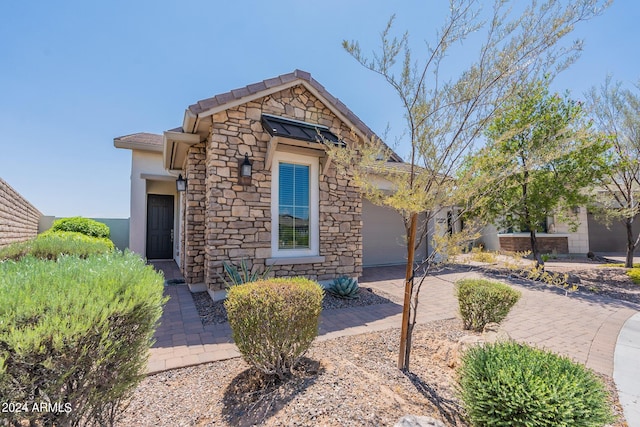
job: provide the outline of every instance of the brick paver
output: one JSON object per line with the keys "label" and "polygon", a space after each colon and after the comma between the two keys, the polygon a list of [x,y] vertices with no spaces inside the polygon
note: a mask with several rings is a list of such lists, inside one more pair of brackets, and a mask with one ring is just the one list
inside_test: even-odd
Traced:
{"label": "brick paver", "polygon": [[[522,297],[502,325],[512,338],[563,354],[604,374],[612,375],[615,346],[619,331],[626,320],[638,311],[639,306],[589,294],[569,294],[550,288],[513,283],[522,293]],[[167,285],[164,292],[171,298],[167,304],[156,335],[156,342],[151,351],[148,367],[149,373],[240,356],[231,339],[231,332],[228,324],[202,326],[187,285]],[[346,335],[351,335],[399,327],[401,318],[401,306],[394,303],[323,311],[321,316],[318,340],[324,340]],[[457,302],[454,291],[454,281],[464,277],[478,277],[476,272],[439,274],[426,280],[421,294],[418,318],[419,323],[451,318],[457,316]],[[404,268],[398,267],[365,269],[360,286],[376,288],[399,297],[403,294],[403,280]],[[175,275],[172,265],[164,266],[171,274]]]}

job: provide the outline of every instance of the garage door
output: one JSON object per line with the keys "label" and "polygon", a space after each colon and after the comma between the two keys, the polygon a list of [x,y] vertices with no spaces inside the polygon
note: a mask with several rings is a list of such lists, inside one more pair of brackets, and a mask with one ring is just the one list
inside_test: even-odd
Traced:
{"label": "garage door", "polygon": [[403,221],[401,216],[391,208],[383,207],[375,205],[367,200],[363,200],[363,209],[362,213],[363,229],[363,263],[364,267],[399,264],[406,263],[406,255],[405,230]]}
{"label": "garage door", "polygon": [[[590,213],[588,213],[588,223],[589,245],[589,250],[596,253],[603,252],[625,252],[627,243],[626,228],[624,224],[620,221],[613,221],[609,226],[609,228],[600,222]],[[634,238],[636,238],[640,232],[640,215],[634,219],[633,228]]]}

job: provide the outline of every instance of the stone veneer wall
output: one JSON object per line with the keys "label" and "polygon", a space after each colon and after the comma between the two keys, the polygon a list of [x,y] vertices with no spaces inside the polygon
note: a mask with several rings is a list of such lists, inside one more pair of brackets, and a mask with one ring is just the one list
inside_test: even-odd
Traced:
{"label": "stone veneer wall", "polygon": [[[350,129],[337,118],[329,109],[302,86],[297,86],[213,115],[211,131],[206,148],[206,158],[203,162],[201,151],[189,158],[187,169],[189,184],[187,203],[187,234],[187,270],[197,267],[201,248],[200,243],[190,241],[190,230],[199,229],[202,216],[200,203],[204,198],[205,204],[204,281],[211,290],[224,289],[218,274],[223,274],[223,261],[238,263],[243,258],[262,269],[271,256],[271,170],[264,169],[270,135],[262,129],[261,115],[265,113],[327,126],[336,134],[349,143],[357,143]],[[326,175],[321,175],[319,181],[319,236],[320,240],[319,255],[326,257],[323,263],[274,266],[272,272],[276,276],[303,275],[316,280],[327,280],[341,275],[358,276],[362,273],[362,200],[349,175],[338,175],[335,167],[331,165]],[[238,161],[247,152],[253,163],[252,185],[246,186],[238,185]],[[194,186],[189,169],[206,165],[206,185],[202,189],[201,174],[196,174],[198,183]],[[189,284],[200,278],[198,274],[187,274]]]}
{"label": "stone veneer wall", "polygon": [[185,170],[187,185],[186,196],[183,197],[183,209],[184,215],[181,233],[181,269],[186,282],[192,284],[202,283],[204,279],[205,239],[205,217],[206,203],[205,184],[206,180],[205,151],[205,144],[198,144],[190,148],[187,155]]}
{"label": "stone veneer wall", "polygon": [[42,214],[32,205],[0,177],[0,247],[8,246],[10,244],[27,240],[36,237],[38,230],[39,221]]}
{"label": "stone veneer wall", "polygon": [[[565,254],[569,253],[568,238],[565,236],[550,237],[552,236],[537,236],[538,247],[541,253],[552,253]],[[500,249],[505,251],[518,252],[530,251],[531,249],[530,237],[526,236],[499,236],[500,245]]]}

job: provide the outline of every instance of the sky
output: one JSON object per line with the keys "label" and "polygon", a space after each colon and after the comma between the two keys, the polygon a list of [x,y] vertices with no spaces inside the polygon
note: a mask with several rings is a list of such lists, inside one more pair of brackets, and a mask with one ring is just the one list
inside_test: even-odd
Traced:
{"label": "sky", "polygon": [[[380,46],[379,35],[392,14],[396,15],[394,35],[408,31],[414,53],[418,55],[445,20],[448,2],[441,0],[325,0],[321,1],[107,0],[7,0],[0,2],[0,120],[0,176],[45,215],[108,218],[129,218],[131,151],[114,148],[113,138],[139,132],[159,133],[180,126],[187,107],[197,101],[298,69],[307,71],[334,96],[340,99],[377,134],[382,135],[389,125],[391,143],[401,137],[404,129],[400,102],[382,78],[360,66],[341,46],[342,40],[358,40],[366,54]],[[590,87],[602,84],[608,73],[629,87],[640,80],[640,1],[616,0],[604,14],[578,26],[571,38],[585,39],[581,58],[553,82],[556,91],[570,90],[573,97],[579,100]],[[406,157],[407,147],[400,143],[395,151]]]}

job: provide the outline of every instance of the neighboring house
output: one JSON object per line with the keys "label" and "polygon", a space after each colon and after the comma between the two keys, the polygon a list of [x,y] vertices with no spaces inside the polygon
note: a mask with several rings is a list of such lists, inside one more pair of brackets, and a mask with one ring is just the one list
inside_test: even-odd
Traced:
{"label": "neighboring house", "polygon": [[[571,231],[569,225],[561,222],[554,217],[548,217],[545,224],[541,224],[542,230],[536,232],[537,240],[541,253],[560,254],[585,254],[590,251],[589,224],[587,220],[587,211],[585,207],[579,207],[572,213],[577,216],[578,227],[575,231]],[[530,242],[530,234],[526,232],[499,230],[494,226],[486,226],[479,241],[487,250],[499,250],[517,252],[529,251],[531,247]]]}
{"label": "neighboring house", "polygon": [[[573,210],[579,224],[575,231],[571,231],[569,225],[561,222],[555,217],[548,217],[542,231],[536,233],[538,243],[541,253],[560,254],[569,254],[583,256],[590,252],[598,254],[607,253],[625,253],[627,244],[626,230],[622,222],[618,220],[612,220],[610,224],[605,224],[584,206],[580,206]],[[486,226],[482,232],[482,236],[478,241],[486,250],[496,250],[524,252],[530,250],[530,236],[528,232],[516,232],[504,230],[499,230],[494,226]],[[634,222],[634,237],[640,233],[640,214]]]}
{"label": "neighboring house", "polygon": [[[375,135],[357,116],[306,72],[296,71],[206,99],[188,107],[181,127],[167,131],[162,135],[142,133],[114,138],[115,147],[132,149],[130,248],[150,259],[175,259],[192,289],[207,288],[218,298],[223,294],[223,284],[218,275],[223,273],[223,262],[238,263],[243,257],[259,268],[271,266],[276,276],[301,275],[322,281],[343,275],[358,277],[364,266],[398,264],[406,261],[405,233],[402,217],[391,209],[377,206],[362,198],[349,173],[340,174],[327,156],[319,135],[336,145],[361,143]],[[176,179],[180,175],[187,179],[185,192],[176,192]],[[388,165],[401,165],[402,159],[393,152]],[[250,162],[251,177],[241,177],[241,171]],[[425,248],[418,252],[418,257],[425,255]]]}

